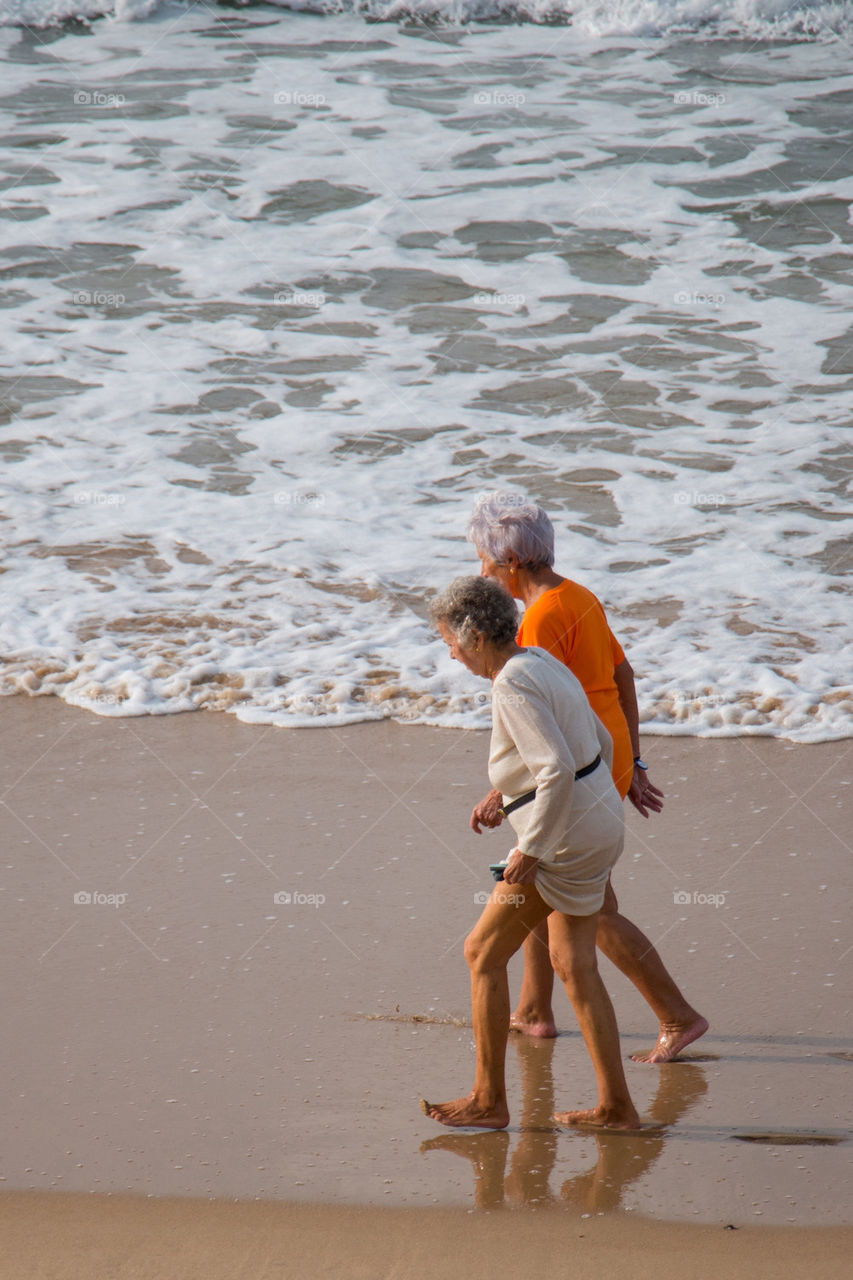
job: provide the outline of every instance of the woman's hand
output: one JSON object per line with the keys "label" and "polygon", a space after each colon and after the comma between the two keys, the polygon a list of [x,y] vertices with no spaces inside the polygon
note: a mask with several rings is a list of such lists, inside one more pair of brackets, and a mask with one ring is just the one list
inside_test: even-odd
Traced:
{"label": "woman's hand", "polygon": [[635,766],[631,785],[627,794],[631,802],[643,817],[648,817],[651,812],[660,812],[663,807],[664,793],[651,783],[645,770]]}
{"label": "woman's hand", "polygon": [[503,876],[504,882],[511,885],[519,885],[533,883],[539,863],[538,859],[522,853],[520,849],[516,848],[511,855],[504,869]]}
{"label": "woman's hand", "polygon": [[470,826],[477,834],[481,834],[481,825],[487,828],[495,828],[501,825],[504,817],[501,811],[503,803],[503,797],[501,791],[493,790],[474,808],[470,821]]}

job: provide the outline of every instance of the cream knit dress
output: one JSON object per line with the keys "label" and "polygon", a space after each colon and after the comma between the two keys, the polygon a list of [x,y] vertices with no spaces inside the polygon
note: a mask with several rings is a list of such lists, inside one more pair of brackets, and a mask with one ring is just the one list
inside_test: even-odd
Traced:
{"label": "cream knit dress", "polygon": [[[534,882],[542,898],[554,909],[570,915],[590,915],[601,907],[608,875],[622,851],[624,826],[622,803],[611,776],[612,739],[592,710],[581,684],[568,668],[541,648],[530,648],[508,660],[493,682],[492,701],[493,722],[489,766],[490,783],[503,794],[505,803],[536,787],[536,798],[510,815],[509,820],[517,835],[517,848],[540,861]],[[580,781],[574,778],[575,772],[591,762],[600,751],[603,762]]]}

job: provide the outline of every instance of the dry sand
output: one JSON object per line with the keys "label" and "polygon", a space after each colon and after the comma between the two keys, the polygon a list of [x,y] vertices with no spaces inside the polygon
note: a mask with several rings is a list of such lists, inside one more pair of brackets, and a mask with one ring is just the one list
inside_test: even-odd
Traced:
{"label": "dry sand", "polygon": [[[485,790],[486,735],[383,723],[298,732],[244,726],[221,714],[107,720],[48,699],[2,699],[2,950],[7,1006],[4,1063],[7,1105],[0,1202],[10,1277],[63,1277],[499,1276],[519,1268],[519,1230],[542,1276],[608,1274],[614,1266],[637,1275],[709,1275],[847,1275],[853,1236],[850,1197],[850,956],[850,741],[802,747],[761,738],[643,740],[653,779],[668,793],[665,814],[645,822],[629,808],[627,850],[613,878],[625,912],[646,931],[712,1029],[677,1065],[627,1067],[637,1106],[666,1127],[653,1135],[593,1135],[555,1130],[550,1111],[590,1104],[595,1082],[566,999],[557,999],[558,1041],[511,1040],[508,1060],[512,1123],[505,1134],[446,1133],[419,1112],[418,1097],[449,1098],[471,1087],[473,1055],[462,941],[492,883],[486,866],[510,847],[504,831],[476,837],[467,827],[471,807]],[[654,1041],[654,1019],[633,988],[604,962],[627,1054]]]}

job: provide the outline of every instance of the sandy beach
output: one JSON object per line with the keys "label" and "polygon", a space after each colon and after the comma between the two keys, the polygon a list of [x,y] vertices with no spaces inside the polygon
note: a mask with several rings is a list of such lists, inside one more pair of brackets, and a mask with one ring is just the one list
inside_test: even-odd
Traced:
{"label": "sandy beach", "polygon": [[[504,832],[476,837],[468,828],[469,810],[485,789],[486,734],[379,723],[313,730],[258,729],[216,714],[106,719],[50,699],[3,698],[3,964],[8,1003],[4,1064],[8,1109],[0,1201],[6,1250],[16,1277],[502,1275],[517,1267],[518,1212],[541,1276],[565,1274],[567,1247],[581,1277],[612,1266],[657,1276],[694,1248],[694,1275],[788,1275],[795,1258],[814,1276],[841,1276],[853,1239],[850,1199],[850,941],[849,740],[806,747],[764,738],[644,738],[643,752],[668,801],[664,815],[646,822],[629,809],[626,851],[613,879],[624,911],[646,931],[712,1029],[677,1063],[661,1068],[630,1064],[629,1082],[641,1113],[662,1127],[647,1135],[593,1135],[556,1129],[550,1112],[592,1102],[592,1072],[565,997],[557,1001],[557,1041],[511,1040],[508,1054],[511,1125],[504,1134],[446,1133],[419,1112],[418,1097],[452,1097],[471,1087],[473,1055],[462,941],[491,885],[487,865],[508,850]],[[632,987],[603,961],[627,1054],[655,1040],[653,1017]]]}

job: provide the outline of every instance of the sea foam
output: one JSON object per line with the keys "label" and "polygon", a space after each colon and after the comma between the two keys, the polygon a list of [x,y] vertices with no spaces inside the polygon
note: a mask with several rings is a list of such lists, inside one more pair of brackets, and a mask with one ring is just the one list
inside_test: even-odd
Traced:
{"label": "sea foam", "polygon": [[299,726],[385,717],[473,727],[488,723],[488,690],[451,661],[424,619],[429,594],[477,564],[463,531],[478,493],[507,487],[542,501],[557,525],[557,567],[599,594],[636,670],[644,727],[659,733],[773,733],[804,741],[847,736],[853,724],[849,619],[849,209],[853,196],[846,111],[850,59],[840,40],[773,47],[690,40],[589,39],[570,27],[471,27],[449,41],[357,18],[169,6],[148,22],[95,24],[84,38],[67,30],[36,46],[7,26],[6,95],[0,102],[8,241],[3,260],[4,554],[3,691],[57,695],[108,716],[221,708],[249,721]]}

